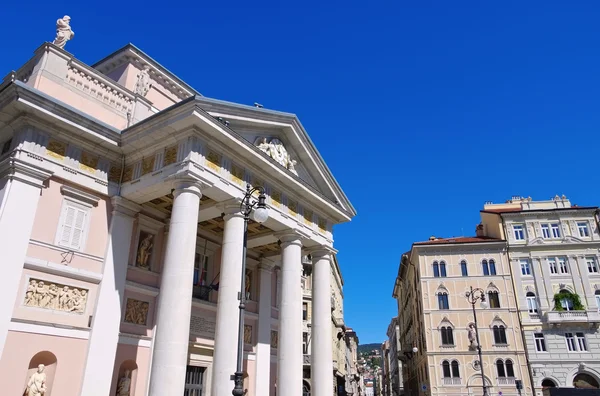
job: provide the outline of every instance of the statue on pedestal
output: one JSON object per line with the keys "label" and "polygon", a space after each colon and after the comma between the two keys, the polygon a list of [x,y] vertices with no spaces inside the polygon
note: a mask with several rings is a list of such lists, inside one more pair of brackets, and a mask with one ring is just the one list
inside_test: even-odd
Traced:
{"label": "statue on pedestal", "polygon": [[124,376],[119,380],[117,388],[117,396],[129,396],[130,394],[131,379],[130,378],[130,371],[125,369]]}
{"label": "statue on pedestal", "polygon": [[52,43],[60,48],[64,48],[67,41],[71,40],[74,36],[74,33],[70,26],[70,18],[67,14],[62,19],[58,19],[56,25],[57,28],[56,37]]}
{"label": "statue on pedestal", "polygon": [[27,384],[27,388],[26,393],[27,396],[43,396],[47,390],[46,385],[46,375],[44,372],[45,366],[42,364],[40,364],[37,371],[33,374],[31,376]]}
{"label": "statue on pedestal", "polygon": [[137,255],[136,265],[141,268],[145,269],[150,270],[150,264],[149,260],[152,252],[153,244],[153,235],[148,233],[147,233],[140,242],[138,250]]}
{"label": "statue on pedestal", "polygon": [[477,340],[476,330],[473,324],[469,325],[468,335],[468,339],[470,343],[469,348],[470,350],[474,350],[477,349],[478,345]]}

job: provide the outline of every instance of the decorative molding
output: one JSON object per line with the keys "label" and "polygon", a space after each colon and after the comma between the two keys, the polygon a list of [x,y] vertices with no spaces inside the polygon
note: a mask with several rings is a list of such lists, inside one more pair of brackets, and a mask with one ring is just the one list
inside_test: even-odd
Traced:
{"label": "decorative molding", "polygon": [[149,229],[156,233],[162,228],[165,227],[165,223],[162,222],[154,219],[145,215],[141,213],[138,213],[138,221],[140,225]]}
{"label": "decorative molding", "polygon": [[24,268],[54,275],[61,276],[94,284],[99,284],[102,279],[102,274],[94,272],[67,266],[63,264],[59,264],[45,260],[29,257],[25,258]]}
{"label": "decorative molding", "polygon": [[84,329],[67,326],[62,327],[58,327],[58,325],[44,325],[36,322],[20,321],[13,319],[9,325],[9,330],[13,331],[37,334],[47,335],[80,339],[89,339],[90,329]]}
{"label": "decorative molding", "polygon": [[152,344],[152,338],[126,333],[120,333],[118,343],[120,344],[131,345],[150,348]]}
{"label": "decorative molding", "polygon": [[127,280],[126,283],[126,290],[145,295],[152,297],[156,297],[159,293],[159,289],[154,287]]}
{"label": "decorative molding", "polygon": [[97,196],[88,193],[72,187],[64,185],[62,185],[60,189],[62,194],[67,197],[69,197],[75,200],[80,203],[84,204],[88,206],[97,206],[99,201],[101,198]]}

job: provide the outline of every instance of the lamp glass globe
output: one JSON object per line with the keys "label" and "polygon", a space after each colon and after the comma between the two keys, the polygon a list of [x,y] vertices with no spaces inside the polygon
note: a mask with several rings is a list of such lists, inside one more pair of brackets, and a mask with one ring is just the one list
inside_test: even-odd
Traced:
{"label": "lamp glass globe", "polygon": [[257,223],[261,223],[265,222],[268,218],[269,217],[268,210],[265,208],[256,208],[253,212],[253,218]]}
{"label": "lamp glass globe", "polygon": [[488,303],[486,301],[482,301],[480,305],[482,309],[487,309],[488,307]]}
{"label": "lamp glass globe", "polygon": [[412,350],[413,353],[417,353],[418,352],[418,348],[417,347],[413,347]]}

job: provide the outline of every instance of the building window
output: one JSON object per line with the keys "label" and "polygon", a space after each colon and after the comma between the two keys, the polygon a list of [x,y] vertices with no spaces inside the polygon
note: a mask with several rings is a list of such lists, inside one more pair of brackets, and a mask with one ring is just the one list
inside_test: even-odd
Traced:
{"label": "building window", "polygon": [[495,261],[492,259],[489,260],[489,265],[490,275],[496,275],[496,270]]}
{"label": "building window", "polygon": [[447,310],[449,309],[449,305],[448,294],[444,292],[438,294],[438,305],[440,310]]}
{"label": "building window", "polygon": [[61,217],[59,221],[59,226],[56,238],[56,244],[67,248],[74,251],[82,251],[87,237],[87,231],[90,213],[91,208],[65,198],[63,202]]}
{"label": "building window", "polygon": [[544,337],[543,333],[534,333],[534,339],[537,353],[538,352],[546,352],[545,338]]}
{"label": "building window", "polygon": [[503,325],[494,325],[493,327],[494,341],[495,344],[507,344],[507,340],[505,328]]}
{"label": "building window", "polygon": [[559,292],[559,296],[561,293],[563,296],[566,295],[565,297],[560,298],[560,303],[562,308],[566,311],[570,311],[574,310],[574,304],[571,298],[570,299],[570,294],[566,289],[565,291],[564,289]]}
{"label": "building window", "polygon": [[302,315],[303,321],[309,320],[308,319],[308,303],[304,302],[302,305],[303,311]]}
{"label": "building window", "polygon": [[595,258],[593,257],[587,257],[586,260],[587,265],[589,274],[590,273],[598,273],[598,266]]}
{"label": "building window", "polygon": [[506,376],[506,374],[504,364],[502,360],[497,360],[496,364],[497,372],[498,377],[503,378],[507,377]]}
{"label": "building window", "polygon": [[451,363],[445,359],[442,363],[443,373],[443,377],[446,378],[460,378],[460,374],[459,365],[458,361],[452,361],[452,363]]}
{"label": "building window", "polygon": [[186,372],[184,392],[184,396],[204,396],[205,394],[203,391],[205,367],[187,366]]}
{"label": "building window", "polygon": [[547,258],[547,260],[551,274],[556,274],[558,273],[558,269],[557,265],[556,260],[555,258]]}
{"label": "building window", "polygon": [[537,313],[538,311],[536,296],[533,292],[527,292],[526,297],[528,309],[529,313]]}
{"label": "building window", "polygon": [[506,359],[506,361],[502,361],[502,359],[498,359],[496,363],[497,373],[499,378],[513,378],[515,377],[513,363],[511,359]]}
{"label": "building window", "polygon": [[585,338],[584,333],[578,332],[575,336],[577,346],[579,351],[587,351],[587,347]]}
{"label": "building window", "polygon": [[568,351],[576,351],[576,345],[575,340],[573,336],[573,333],[565,333],[565,338],[567,346]]}
{"label": "building window", "polygon": [[308,354],[308,333],[304,332],[303,335],[303,354]]}
{"label": "building window", "polygon": [[522,275],[531,275],[531,267],[528,259],[521,259],[520,262],[521,269]]}
{"label": "building window", "polygon": [[488,293],[488,297],[489,307],[492,308],[500,308],[499,295],[498,291],[489,291]]}
{"label": "building window", "polygon": [[464,260],[462,260],[460,264],[461,266],[461,272],[463,277],[469,276],[468,275],[468,271],[467,262]]}
{"label": "building window", "polygon": [[436,261],[434,261],[433,264],[433,271],[434,277],[439,277],[440,275],[439,267],[439,263]]}
{"label": "building window", "polygon": [[552,223],[551,226],[552,238],[553,238],[557,239],[561,237],[560,230],[560,225],[557,223]]}
{"label": "building window", "polygon": [[440,276],[442,277],[446,277],[447,275],[446,269],[446,265],[445,261],[441,261],[439,265],[440,267]]}
{"label": "building window", "polygon": [[589,232],[588,223],[586,222],[578,222],[577,225],[580,238],[581,237],[589,237]]}
{"label": "building window", "polygon": [[454,345],[453,334],[453,329],[449,326],[444,326],[440,329],[441,333],[442,345],[449,346],[450,346]]}
{"label": "building window", "polygon": [[549,224],[542,224],[541,227],[542,231],[542,235],[544,239],[549,239],[550,237],[550,229]]}
{"label": "building window", "polygon": [[513,228],[515,240],[523,240],[525,239],[524,234],[524,230],[523,225],[514,225]]}
{"label": "building window", "polygon": [[562,274],[567,274],[569,273],[568,268],[567,259],[564,257],[559,257],[558,261],[559,265],[559,272]]}
{"label": "building window", "polygon": [[600,313],[600,290],[596,290],[595,293],[596,305],[597,303],[598,310]]}
{"label": "building window", "polygon": [[490,275],[488,261],[484,259],[481,263],[482,264],[483,274],[484,276],[488,276]]}

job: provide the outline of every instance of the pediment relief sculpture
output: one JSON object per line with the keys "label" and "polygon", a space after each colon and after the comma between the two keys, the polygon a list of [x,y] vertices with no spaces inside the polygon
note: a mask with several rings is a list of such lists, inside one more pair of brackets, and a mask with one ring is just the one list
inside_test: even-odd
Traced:
{"label": "pediment relief sculpture", "polygon": [[295,169],[295,165],[297,164],[297,161],[292,159],[283,144],[278,138],[273,138],[259,137],[255,140],[254,145],[273,159],[285,168],[294,174],[299,175]]}
{"label": "pediment relief sculpture", "polygon": [[87,289],[75,288],[55,283],[46,284],[46,282],[38,279],[31,279],[26,290],[24,302],[25,306],[41,308],[68,312],[81,313],[85,311],[87,301],[88,293]]}

